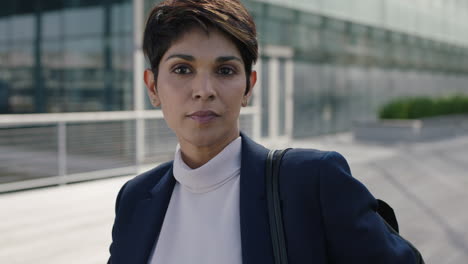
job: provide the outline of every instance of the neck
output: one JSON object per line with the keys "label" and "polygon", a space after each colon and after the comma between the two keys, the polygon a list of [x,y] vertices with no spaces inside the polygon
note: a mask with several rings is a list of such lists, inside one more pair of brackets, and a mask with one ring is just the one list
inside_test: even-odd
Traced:
{"label": "neck", "polygon": [[226,137],[226,139],[219,143],[208,146],[197,146],[192,144],[188,142],[184,142],[180,141],[181,156],[184,163],[192,169],[198,168],[202,166],[222,151],[222,150],[239,136],[239,133],[238,133],[230,137]]}

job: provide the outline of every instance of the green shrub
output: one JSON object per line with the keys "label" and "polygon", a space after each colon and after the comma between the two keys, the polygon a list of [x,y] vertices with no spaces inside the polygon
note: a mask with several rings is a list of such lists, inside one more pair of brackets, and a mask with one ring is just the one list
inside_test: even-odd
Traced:
{"label": "green shrub", "polygon": [[414,119],[444,115],[463,114],[468,114],[468,96],[464,95],[455,95],[441,98],[421,97],[398,98],[392,101],[380,108],[379,113],[379,117],[382,119]]}

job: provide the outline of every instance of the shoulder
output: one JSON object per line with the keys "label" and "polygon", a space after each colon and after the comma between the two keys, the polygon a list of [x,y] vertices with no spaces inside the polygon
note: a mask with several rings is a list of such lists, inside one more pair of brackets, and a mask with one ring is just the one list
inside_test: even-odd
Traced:
{"label": "shoulder", "polygon": [[117,208],[120,200],[129,200],[127,199],[136,200],[141,199],[151,191],[161,180],[163,176],[167,174],[168,171],[172,169],[173,160],[162,164],[150,170],[136,176],[125,183],[121,188],[118,195],[117,200]]}
{"label": "shoulder", "polygon": [[338,170],[342,170],[349,173],[350,169],[346,160],[340,153],[333,151],[324,151],[313,149],[298,149],[290,149],[283,157],[282,166],[284,166],[289,170],[295,170],[313,172],[319,174],[324,171],[336,169]]}
{"label": "shoulder", "polygon": [[134,177],[134,178],[130,180],[125,184],[129,187],[126,188],[133,189],[144,189],[153,187],[162,177],[164,175],[172,168],[173,161],[171,161],[162,164],[152,169]]}
{"label": "shoulder", "polygon": [[305,199],[311,195],[319,194],[321,189],[325,188],[326,189],[330,188],[328,182],[339,182],[343,181],[343,178],[351,177],[350,169],[346,160],[340,153],[333,151],[324,151],[313,149],[298,149],[290,149],[284,156],[280,166],[281,184],[285,186],[286,193],[294,192],[303,194]]}

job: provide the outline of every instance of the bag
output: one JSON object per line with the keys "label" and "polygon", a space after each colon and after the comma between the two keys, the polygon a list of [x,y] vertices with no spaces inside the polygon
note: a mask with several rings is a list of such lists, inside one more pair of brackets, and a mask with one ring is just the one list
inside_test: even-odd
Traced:
{"label": "bag", "polygon": [[[279,172],[281,160],[284,155],[290,148],[286,149],[280,150],[270,150],[267,157],[266,164],[266,186],[270,229],[272,240],[275,264],[288,264],[287,251],[284,231],[279,190]],[[423,264],[425,263],[419,251],[408,241],[399,235],[399,229],[397,220],[393,209],[385,202],[379,199],[377,199],[378,204],[377,213],[385,224],[391,233],[395,234],[408,243],[415,255],[417,264]]]}

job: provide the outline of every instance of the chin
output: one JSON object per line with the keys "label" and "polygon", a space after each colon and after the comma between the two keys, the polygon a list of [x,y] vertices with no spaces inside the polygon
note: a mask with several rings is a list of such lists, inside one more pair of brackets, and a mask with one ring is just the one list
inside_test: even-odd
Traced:
{"label": "chin", "polygon": [[199,147],[204,147],[215,146],[218,144],[224,144],[228,138],[229,136],[230,138],[231,132],[229,131],[224,131],[216,129],[216,130],[209,129],[207,130],[201,129],[203,130],[194,131],[185,137],[186,141],[190,142],[193,145]]}
{"label": "chin", "polygon": [[224,138],[221,133],[205,132],[201,132],[200,130],[200,132],[192,134],[191,139],[191,143],[196,146],[201,147],[206,147],[214,145],[218,142],[220,141]]}

